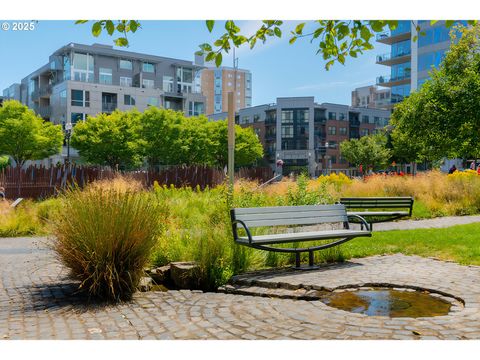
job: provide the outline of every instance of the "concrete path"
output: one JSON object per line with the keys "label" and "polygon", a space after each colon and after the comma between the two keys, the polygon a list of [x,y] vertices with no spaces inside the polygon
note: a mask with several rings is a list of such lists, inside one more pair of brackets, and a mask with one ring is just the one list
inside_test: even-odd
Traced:
{"label": "concrete path", "polygon": [[0,238],[0,339],[480,339],[480,268],[463,266],[424,258],[399,255],[371,257],[307,272],[283,271],[266,274],[243,275],[240,279],[251,286],[254,282],[257,288],[267,287],[290,288],[296,291],[327,287],[361,286],[372,283],[388,283],[396,286],[421,287],[452,295],[465,302],[465,306],[457,306],[454,311],[445,316],[430,318],[393,318],[355,314],[332,308],[319,301],[312,301],[228,294],[179,291],[137,293],[131,302],[113,306],[86,304],[86,298],[74,293],[78,284],[67,279],[67,270],[58,263],[45,238]]}
{"label": "concrete path", "polygon": [[431,219],[419,220],[402,220],[394,222],[389,222],[374,224],[372,229],[375,231],[402,230],[418,229],[427,228],[443,228],[458,225],[468,224],[473,223],[480,222],[480,216],[476,215],[472,216],[460,216],[440,217]]}

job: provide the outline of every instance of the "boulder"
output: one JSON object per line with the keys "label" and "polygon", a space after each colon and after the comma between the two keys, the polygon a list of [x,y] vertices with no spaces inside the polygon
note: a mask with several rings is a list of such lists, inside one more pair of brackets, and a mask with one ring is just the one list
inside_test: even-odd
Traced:
{"label": "boulder", "polygon": [[145,292],[150,291],[153,284],[153,282],[152,278],[148,277],[142,277],[140,280],[138,287],[141,292]]}
{"label": "boulder", "polygon": [[152,269],[149,274],[155,284],[159,285],[160,284],[164,284],[170,281],[170,265],[166,265],[168,266],[164,266]]}
{"label": "boulder", "polygon": [[194,262],[172,262],[170,265],[170,277],[172,281],[174,286],[179,289],[188,289],[192,290],[200,288],[200,269],[198,265]]}

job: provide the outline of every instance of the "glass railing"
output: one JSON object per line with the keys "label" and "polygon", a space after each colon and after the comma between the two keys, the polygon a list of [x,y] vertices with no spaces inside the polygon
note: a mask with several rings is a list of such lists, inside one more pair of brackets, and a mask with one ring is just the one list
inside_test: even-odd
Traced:
{"label": "glass railing", "polygon": [[385,75],[387,76],[381,76],[377,77],[376,82],[377,85],[381,85],[382,84],[387,83],[404,80],[409,79],[410,79],[411,75],[410,73],[407,73],[405,74],[393,76]]}
{"label": "glass railing", "polygon": [[399,52],[395,54],[387,53],[379,55],[377,55],[376,60],[377,63],[388,61],[392,59],[410,55],[411,53],[410,51],[406,51],[404,52]]}
{"label": "glass railing", "polygon": [[410,26],[410,24],[400,24],[400,22],[399,21],[399,25],[396,29],[384,31],[376,35],[376,41],[380,40],[395,36],[397,36],[403,34],[408,33],[411,31]]}

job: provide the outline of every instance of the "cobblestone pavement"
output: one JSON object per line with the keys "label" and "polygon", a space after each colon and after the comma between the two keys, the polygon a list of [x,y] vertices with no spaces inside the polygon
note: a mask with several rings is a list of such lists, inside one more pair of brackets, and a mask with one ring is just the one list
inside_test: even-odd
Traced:
{"label": "cobblestone pavement", "polygon": [[75,286],[65,278],[65,269],[57,263],[44,238],[0,239],[0,339],[374,339],[480,339],[480,268],[463,266],[424,258],[399,255],[367,258],[308,272],[279,272],[241,276],[240,281],[264,283],[268,286],[288,285],[292,288],[335,288],[339,286],[386,282],[398,286],[407,285],[433,289],[459,297],[465,301],[465,308],[447,315],[433,318],[401,318],[373,317],[336,310],[318,301],[310,301],[187,291],[152,292],[135,294],[133,301],[115,306],[85,305],[85,299],[74,293]]}

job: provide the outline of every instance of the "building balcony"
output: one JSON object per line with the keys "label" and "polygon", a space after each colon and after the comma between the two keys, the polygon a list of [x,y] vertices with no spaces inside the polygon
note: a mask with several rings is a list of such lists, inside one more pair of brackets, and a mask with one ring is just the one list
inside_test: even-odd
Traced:
{"label": "building balcony", "polygon": [[389,66],[406,62],[410,60],[410,58],[411,52],[409,51],[404,53],[400,53],[393,55],[389,53],[384,54],[380,55],[377,55],[376,59],[376,63],[379,64]]}
{"label": "building balcony", "polygon": [[400,75],[393,77],[387,75],[385,76],[381,76],[377,77],[376,82],[377,86],[390,87],[400,85],[407,84],[410,82],[411,76],[409,72],[408,74]]}
{"label": "building balcony", "polygon": [[35,100],[41,98],[49,98],[52,92],[52,85],[48,85],[44,86],[40,86],[42,87],[36,89],[33,91],[31,96],[32,100]]}
{"label": "building balcony", "polygon": [[109,102],[102,102],[102,112],[106,113],[110,113],[116,110],[117,108],[117,103]]}
{"label": "building balcony", "polygon": [[411,36],[411,32],[409,28],[408,30],[400,31],[385,31],[376,35],[376,41],[384,44],[391,45],[398,42],[410,39]]}
{"label": "building balcony", "polygon": [[45,119],[49,119],[51,116],[51,107],[49,106],[36,106],[35,108],[34,106],[34,111],[40,116]]}

